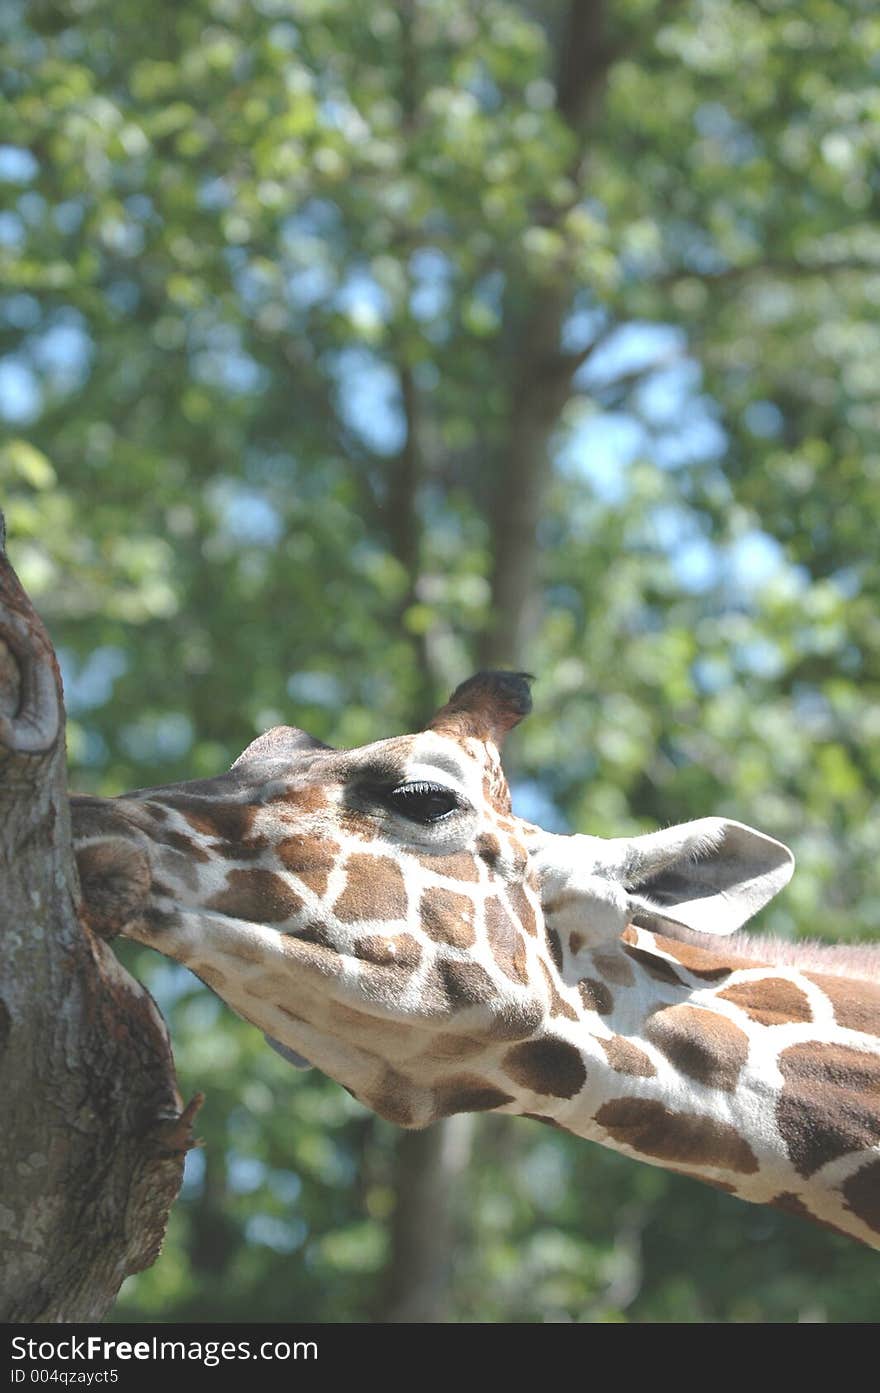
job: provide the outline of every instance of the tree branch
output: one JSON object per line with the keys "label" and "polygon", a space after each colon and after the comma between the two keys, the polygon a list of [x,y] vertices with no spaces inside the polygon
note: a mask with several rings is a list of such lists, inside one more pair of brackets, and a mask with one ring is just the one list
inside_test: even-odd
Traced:
{"label": "tree branch", "polygon": [[110,949],[77,920],[79,893],[70,839],[60,678],[50,640],[4,554],[0,554],[0,861],[2,920],[0,947],[0,1093],[4,1100],[4,1126],[0,1134],[0,1169],[5,1177],[0,1236],[7,1258],[0,1276],[0,1320],[81,1321],[100,1318],[112,1303],[123,1279],[154,1261],[181,1181],[195,1103],[182,1113],[166,1030],[149,995],[124,972]]}
{"label": "tree branch", "polygon": [[668,271],[659,276],[647,278],[644,283],[647,288],[663,288],[685,281],[697,281],[707,285],[719,285],[735,284],[752,276],[769,275],[789,276],[797,278],[834,275],[840,272],[860,272],[880,274],[880,259],[874,261],[856,257],[848,257],[840,259],[809,263],[788,258],[764,258],[753,263],[727,267],[714,271],[700,271],[683,268]]}

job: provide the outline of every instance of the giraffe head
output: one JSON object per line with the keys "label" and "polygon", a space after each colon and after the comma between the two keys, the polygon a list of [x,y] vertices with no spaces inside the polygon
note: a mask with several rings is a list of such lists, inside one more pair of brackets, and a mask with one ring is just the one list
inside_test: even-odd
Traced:
{"label": "giraffe head", "polygon": [[384,1115],[404,1124],[421,1123],[466,1104],[487,1107],[506,1100],[475,1083],[462,1064],[489,1040],[522,1040],[537,1030],[542,1016],[540,904],[523,834],[531,829],[513,819],[498,751],[506,735],[531,708],[528,679],[524,674],[483,672],[461,685],[422,731],[346,751],[333,750],[293,727],[278,727],[251,743],[226,774],[213,779],[137,792],[119,800],[73,799],[74,832],[86,913],[99,932],[121,932],[185,963],[233,1007],[291,1055],[320,1066]]}
{"label": "giraffe head", "polygon": [[787,851],[750,829],[716,820],[628,841],[549,836],[513,816],[498,752],[505,736],[530,709],[528,681],[524,674],[483,672],[462,684],[422,731],[345,751],[333,750],[292,727],[275,728],[249,746],[226,774],[213,779],[138,792],[116,800],[73,799],[74,829],[86,911],[99,931],[124,933],[184,963],[293,1059],[315,1063],[386,1118],[416,1126],[452,1112],[488,1108],[537,1111],[537,1100],[575,1097],[584,1074],[579,1035],[594,1005],[585,986],[581,952],[616,938],[634,915],[663,914],[700,927],[710,912],[739,923],[782,884]]}

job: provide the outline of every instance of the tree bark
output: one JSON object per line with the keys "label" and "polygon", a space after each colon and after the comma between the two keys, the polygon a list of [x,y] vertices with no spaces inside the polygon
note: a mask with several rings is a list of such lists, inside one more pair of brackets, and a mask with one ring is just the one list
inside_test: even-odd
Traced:
{"label": "tree bark", "polygon": [[[552,469],[550,453],[551,437],[571,393],[573,372],[586,355],[564,355],[561,345],[563,327],[576,284],[527,284],[516,286],[508,301],[506,337],[517,345],[508,384],[509,424],[495,471],[493,495],[488,520],[492,539],[491,618],[479,653],[483,665],[520,667],[536,622],[539,550],[537,530]],[[617,52],[606,37],[606,0],[570,0],[562,14],[556,54],[556,109],[577,138],[569,175],[577,187],[583,187],[589,153],[588,132],[600,113],[606,81]],[[536,210],[536,220],[553,223],[553,215],[547,210]]]}
{"label": "tree bark", "polygon": [[107,944],[94,936],[78,917],[79,890],[72,850],[66,784],[64,722],[60,675],[49,638],[6,558],[0,517],[0,1096],[3,1100],[0,1165],[4,1180],[0,1214],[0,1320],[36,1322],[94,1320],[105,1315],[125,1277],[150,1265],[159,1253],[169,1211],[179,1189],[198,1098],[182,1113],[166,1028],[149,994],[123,971]]}
{"label": "tree bark", "polygon": [[[509,390],[510,418],[487,518],[492,547],[491,620],[478,647],[482,666],[521,666],[535,618],[539,551],[537,531],[551,469],[550,440],[570,391],[575,361],[561,352],[561,331],[574,287],[528,286],[523,320],[509,335],[519,346]],[[441,1322],[449,1319],[448,1294],[456,1241],[467,1241],[459,1231],[455,1203],[457,1185],[471,1158],[476,1127],[473,1117],[459,1116],[444,1120],[423,1132],[404,1134],[397,1143],[394,1170],[395,1206],[382,1319],[393,1322]],[[557,107],[565,120],[582,134],[594,114],[613,54],[604,44],[604,0],[572,0],[566,10],[557,66]],[[416,401],[411,377],[404,376],[402,387],[408,431],[395,476],[393,533],[401,539],[395,550],[410,574],[410,597],[416,594],[421,530],[416,499],[424,468],[418,441]]]}
{"label": "tree bark", "polygon": [[481,642],[480,661],[484,667],[520,667],[528,645],[528,637],[535,624],[539,550],[538,531],[547,485],[552,473],[550,440],[571,389],[571,373],[558,348],[570,294],[548,293],[537,296],[527,314],[516,375],[510,390],[511,410],[503,457],[499,460],[493,502],[487,518],[492,547],[491,620]]}
{"label": "tree bark", "polygon": [[[387,1323],[440,1322],[448,1319],[449,1280],[456,1237],[455,1181],[466,1166],[470,1155],[471,1118],[457,1116],[440,1122],[421,1132],[403,1132],[396,1141],[393,1166],[395,1205],[391,1224],[390,1249],[378,1319]],[[400,367],[401,392],[407,428],[406,439],[389,473],[388,535],[393,552],[406,570],[408,582],[400,617],[417,598],[422,555],[422,526],[418,494],[426,476],[419,424],[419,403],[411,369],[405,364]],[[411,723],[414,729],[431,715],[431,702],[437,696],[426,635],[413,637],[418,673]]]}
{"label": "tree bark", "polygon": [[[449,1318],[448,1303],[449,1279],[456,1234],[454,1183],[470,1157],[470,1118],[454,1116],[422,1132],[401,1134],[394,1147],[393,1178],[395,1205],[391,1225],[389,1256],[377,1318],[388,1323],[441,1322]],[[412,367],[403,354],[398,368],[406,429],[404,444],[390,471],[387,526],[391,549],[406,571],[408,582],[399,617],[417,600],[421,568],[423,531],[419,499],[426,471],[420,428],[420,404]],[[419,105],[419,58],[414,32],[414,6],[409,0],[401,7],[402,41],[400,97],[405,130],[413,132]],[[417,670],[412,717],[413,728],[429,717],[435,684],[427,635],[420,633],[413,636]]]}
{"label": "tree bark", "polygon": [[449,1298],[459,1215],[455,1202],[457,1187],[471,1159],[474,1116],[458,1114],[422,1131],[404,1133],[396,1145],[394,1164],[395,1207],[391,1227],[391,1258],[387,1274],[382,1320],[397,1323],[439,1323],[450,1319]]}

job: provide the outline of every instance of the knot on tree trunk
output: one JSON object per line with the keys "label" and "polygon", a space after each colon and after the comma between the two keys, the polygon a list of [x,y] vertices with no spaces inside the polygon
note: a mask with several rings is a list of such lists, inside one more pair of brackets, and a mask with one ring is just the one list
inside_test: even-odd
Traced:
{"label": "knot on tree trunk", "polygon": [[156,1125],[151,1134],[150,1141],[153,1153],[158,1159],[183,1156],[190,1150],[204,1146],[203,1140],[193,1137],[192,1130],[193,1123],[205,1100],[205,1095],[198,1091],[180,1114],[170,1118],[161,1119]]}

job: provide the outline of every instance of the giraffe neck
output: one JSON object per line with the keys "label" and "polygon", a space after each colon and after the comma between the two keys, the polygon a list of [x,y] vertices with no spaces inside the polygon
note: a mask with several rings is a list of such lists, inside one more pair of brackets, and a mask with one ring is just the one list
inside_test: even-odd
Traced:
{"label": "giraffe neck", "polygon": [[[717,842],[717,828],[665,832],[643,839],[652,860],[649,879],[633,849],[577,837],[565,842],[554,870],[551,839],[510,817],[480,763],[458,775],[479,809],[447,845],[410,830],[393,837],[370,791],[394,758],[398,778],[453,777],[463,757],[433,734],[403,748],[390,742],[377,754],[303,753],[292,770],[270,755],[255,765],[245,760],[217,779],[111,799],[74,800],[73,821],[87,913],[98,932],[124,932],[190,967],[243,1017],[332,1076],[381,1115],[404,1126],[422,1126],[457,1111],[492,1110],[534,1116],[642,1160],[687,1174],[753,1201],[784,1206],[880,1247],[880,984],[790,963],[744,958],[718,937],[710,949],[627,923],[651,914],[672,849],[676,859],[659,904],[690,916],[711,888],[722,920],[727,910],[731,857],[700,879],[691,854]],[[733,871],[744,865],[747,901],[758,883],[752,860],[732,857]],[[680,865],[697,878],[696,893],[682,899]],[[745,830],[728,823],[735,848]]]}
{"label": "giraffe neck", "polygon": [[588,1012],[586,1041],[578,1024],[553,1020],[554,1033],[579,1042],[586,1078],[572,1096],[538,1109],[563,1128],[639,1159],[698,1178],[753,1202],[773,1205],[806,1215],[877,1247],[880,1240],[880,983],[816,970],[814,954],[802,968],[788,961],[769,963],[725,951],[724,939],[707,948],[630,925],[616,943],[584,948],[573,934],[560,953],[560,977],[575,986]]}

